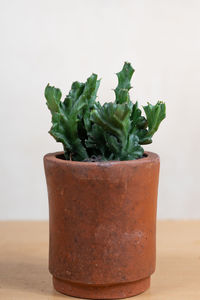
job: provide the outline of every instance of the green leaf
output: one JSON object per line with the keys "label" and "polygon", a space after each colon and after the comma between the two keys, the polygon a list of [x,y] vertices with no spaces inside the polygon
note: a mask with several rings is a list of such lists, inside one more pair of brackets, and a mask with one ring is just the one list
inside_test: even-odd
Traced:
{"label": "green leaf", "polygon": [[61,142],[63,144],[64,148],[70,150],[71,148],[71,147],[66,135],[65,122],[66,121],[62,120],[61,115],[58,113],[53,113],[52,118],[52,124],[53,124],[49,133],[55,138],[57,142]]}
{"label": "green leaf", "polygon": [[146,136],[148,132],[146,129],[147,126],[147,122],[146,118],[141,115],[142,113],[140,109],[138,107],[138,102],[137,102],[132,106],[131,121],[131,129],[130,134],[132,134],[136,135],[139,139],[139,144],[148,144],[152,142],[150,138]]}
{"label": "green leaf", "polygon": [[148,132],[147,136],[150,137],[154,136],[153,135],[158,129],[161,122],[166,116],[166,107],[164,103],[160,101],[158,101],[156,105],[151,105],[149,102],[147,106],[143,106],[146,116],[148,125]]}
{"label": "green leaf", "polygon": [[130,135],[129,135],[127,144],[126,149],[123,155],[123,159],[130,160],[137,159],[142,157],[144,152],[143,148],[139,145],[139,139],[136,135],[132,134]]}
{"label": "green leaf", "polygon": [[[83,160],[89,157],[86,150],[84,142],[80,135],[84,132],[79,133],[79,129],[78,124],[83,123],[88,130],[91,125],[90,122],[90,110],[93,106],[96,98],[96,95],[100,82],[97,78],[97,74],[93,74],[88,78],[86,83],[81,83],[77,81],[73,83],[71,89],[69,93],[66,97],[63,103],[60,102],[61,94],[60,90],[55,88],[48,85],[45,91],[45,95],[47,99],[48,108],[51,110],[52,116],[52,127],[50,133],[57,141],[62,143],[67,157],[71,157],[76,160]],[[87,134],[87,130],[85,131]]]}
{"label": "green leaf", "polygon": [[130,121],[129,119],[131,111],[129,107],[126,103],[122,104],[110,103],[106,103],[101,107],[97,108],[91,112],[91,120],[95,123],[102,127],[105,131],[115,136],[120,140],[123,142],[127,139],[126,138],[128,134],[130,125]]}
{"label": "green leaf", "polygon": [[[139,128],[137,127],[143,127],[143,126],[141,126],[141,121],[143,121],[144,124],[144,121],[142,120],[145,120],[142,116],[141,118],[141,111],[138,107],[138,102],[137,102],[132,106],[132,110],[130,118],[132,123],[131,125],[133,129],[135,127]],[[144,127],[146,125],[146,120],[145,122]]]}
{"label": "green leaf", "polygon": [[105,156],[106,148],[105,132],[104,131],[101,127],[96,124],[93,124],[91,131],[88,134],[88,138],[85,142],[87,148],[92,149],[93,155],[97,155],[96,156],[100,155],[103,157]]}
{"label": "green leaf", "polygon": [[91,108],[93,107],[95,101],[97,96],[97,92],[100,84],[100,80],[97,80],[97,76],[96,74],[92,74],[87,80],[84,90],[84,93],[86,97],[88,106]]}
{"label": "green leaf", "polygon": [[125,63],[122,70],[117,74],[118,80],[118,84],[115,90],[116,99],[114,103],[106,103],[103,105],[96,101],[97,93],[100,83],[96,74],[92,74],[85,83],[76,81],[72,84],[71,89],[62,103],[61,99],[62,95],[60,90],[48,84],[45,90],[45,96],[47,101],[47,105],[52,115],[52,126],[49,133],[58,141],[62,143],[64,148],[65,158],[80,161],[89,161],[95,157],[104,160],[128,160],[137,159],[143,157],[144,150],[140,145],[151,143],[153,134],[157,131],[161,121],[165,118],[166,112],[165,103],[159,102],[155,105],[148,104],[144,109],[146,117],[143,116],[137,102],[134,104],[130,101],[129,92],[131,86],[130,82],[134,71],[130,63]]}
{"label": "green leaf", "polygon": [[83,92],[85,85],[84,83],[81,83],[77,81],[72,83],[71,89],[69,93],[66,97],[64,101],[64,104],[67,110],[70,111],[73,105],[77,100]]}
{"label": "green leaf", "polygon": [[118,80],[118,84],[115,90],[116,100],[114,101],[118,104],[120,104],[131,101],[130,100],[129,93],[130,88],[131,90],[131,85],[130,83],[134,70],[129,62],[125,62],[123,67],[121,71],[118,73],[117,74]]}
{"label": "green leaf", "polygon": [[48,84],[45,89],[45,97],[47,101],[47,105],[50,111],[51,110],[53,112],[58,112],[59,110],[60,100],[62,96],[61,90],[54,87],[52,87]]}
{"label": "green leaf", "polygon": [[[106,146],[111,154],[112,154],[112,160],[120,160],[120,158],[122,150],[122,145],[115,136],[111,135],[107,133],[105,133]],[[110,155],[109,153],[109,157]]]}
{"label": "green leaf", "polygon": [[45,90],[45,94],[47,101],[48,107],[52,114],[52,125],[50,133],[57,141],[62,143],[65,151],[65,154],[68,158],[70,154],[77,160],[82,160],[88,157],[87,152],[78,136],[77,124],[78,122],[78,114],[85,104],[84,101],[84,97],[80,97],[82,96],[81,90],[83,86],[82,84],[74,84],[69,94],[67,105],[66,102],[60,102],[61,94],[60,90],[55,88],[48,85]]}

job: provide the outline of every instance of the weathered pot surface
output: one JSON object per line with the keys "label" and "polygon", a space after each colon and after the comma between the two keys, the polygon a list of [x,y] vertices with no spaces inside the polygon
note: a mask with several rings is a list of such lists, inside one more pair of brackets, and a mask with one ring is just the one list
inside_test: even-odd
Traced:
{"label": "weathered pot surface", "polygon": [[157,154],[150,152],[146,152],[146,157],[137,160],[127,161],[99,162],[78,162],[61,160],[62,152],[45,155],[44,161],[49,200],[50,226],[49,269],[53,277],[54,286],[57,291],[76,297],[94,299],[114,299],[130,297],[142,293],[150,286],[150,275],[155,271],[155,255],[157,190],[159,173],[159,158]]}

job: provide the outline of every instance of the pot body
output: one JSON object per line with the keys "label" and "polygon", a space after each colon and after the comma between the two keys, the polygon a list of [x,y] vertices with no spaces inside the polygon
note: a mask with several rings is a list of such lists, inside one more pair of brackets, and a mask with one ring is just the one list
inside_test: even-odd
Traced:
{"label": "pot body", "polygon": [[150,286],[150,275],[155,271],[156,239],[156,220],[157,194],[159,171],[159,157],[156,153],[146,152],[146,157],[134,161],[102,162],[81,162],[67,161],[60,158],[62,153],[47,154],[44,158],[44,162],[48,192],[49,202],[50,226],[49,269],[52,275],[55,289],[65,294],[77,297],[95,299],[113,299],[129,297],[141,293]]}

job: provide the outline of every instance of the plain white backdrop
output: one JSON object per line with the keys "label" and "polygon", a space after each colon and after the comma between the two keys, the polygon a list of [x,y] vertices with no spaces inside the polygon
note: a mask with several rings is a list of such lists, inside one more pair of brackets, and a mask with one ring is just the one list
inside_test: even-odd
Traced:
{"label": "plain white backdrop", "polygon": [[154,103],[158,100],[166,101],[167,108],[167,118],[161,125],[152,145],[144,148],[156,152],[161,156],[161,165],[158,204],[158,218],[200,218],[200,123],[199,119],[200,111],[200,1],[196,0],[100,0],[17,0],[0,0],[0,31],[1,41],[0,52],[1,80],[0,101],[1,159],[0,178],[1,191],[0,206],[0,219],[48,219],[48,201],[42,160],[45,153],[63,149],[61,144],[56,143],[48,133],[50,126],[50,114],[45,104],[44,89],[48,82],[60,88],[65,96],[74,80],[84,81],[93,72],[97,73],[102,79],[98,97],[101,102],[114,100],[114,94],[112,90],[116,85],[117,81],[115,73],[121,69],[125,60],[131,62],[136,71],[133,78],[131,96],[133,101],[138,100],[141,106],[148,101]]}

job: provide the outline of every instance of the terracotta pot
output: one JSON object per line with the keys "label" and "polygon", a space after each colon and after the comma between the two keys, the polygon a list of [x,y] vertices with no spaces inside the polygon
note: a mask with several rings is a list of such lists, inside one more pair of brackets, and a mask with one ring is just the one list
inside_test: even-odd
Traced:
{"label": "terracotta pot", "polygon": [[156,153],[146,152],[146,157],[137,160],[129,161],[97,162],[78,162],[62,160],[62,152],[49,154],[44,157],[44,161],[49,200],[50,225],[49,269],[53,277],[53,283],[56,290],[65,294],[77,297],[93,299],[115,299],[129,297],[143,292],[150,286],[150,275],[155,271],[156,233],[156,218],[157,192],[159,172],[159,157]]}

